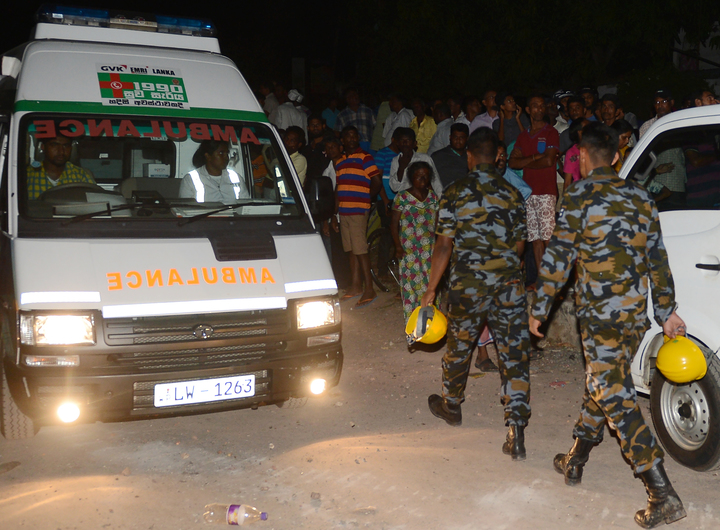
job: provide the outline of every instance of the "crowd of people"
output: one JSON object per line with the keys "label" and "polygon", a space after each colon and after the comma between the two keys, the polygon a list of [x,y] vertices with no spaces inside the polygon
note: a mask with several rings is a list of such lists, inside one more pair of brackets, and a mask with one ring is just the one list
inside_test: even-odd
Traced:
{"label": "crowd of people", "polygon": [[[542,337],[541,328],[560,289],[576,274],[576,301],[587,371],[586,388],[570,451],[556,455],[553,464],[568,485],[579,484],[591,449],[602,441],[605,424],[616,432],[623,455],[646,486],[648,504],[634,519],[644,529],[675,521],[687,515],[664,470],[662,450],[641,415],[628,364],[647,327],[647,299],[651,293],[654,317],[669,338],[684,333],[685,324],[675,311],[674,286],[659,226],[657,204],[669,209],[690,201],[694,194],[720,203],[720,192],[692,173],[681,148],[662,151],[651,181],[621,180],[617,174],[634,145],[656,120],[675,110],[675,102],[668,90],[658,89],[652,101],[656,116],[641,125],[613,93],[600,96],[591,88],[528,96],[521,105],[519,95],[487,89],[482,98],[453,96],[444,101],[413,99],[409,109],[403,96],[392,95],[374,110],[362,104],[358,90],[347,89],[342,111],[334,100],[320,114],[303,107],[301,93],[277,85],[273,91],[261,86],[262,102],[271,122],[279,128],[301,180],[330,176],[336,191],[336,214],[322,224],[325,239],[338,230],[351,272],[351,281],[342,298],[363,307],[375,301],[366,233],[369,213],[374,203],[392,238],[382,246],[377,266],[381,273],[392,257],[399,263],[402,307],[406,321],[417,307],[436,306],[445,294],[448,325],[442,391],[427,398],[431,413],[454,427],[462,423],[461,406],[474,350],[478,347],[476,368],[501,372],[501,395],[508,434],[501,450],[515,460],[526,459],[525,432],[530,416],[530,334]],[[686,107],[716,104],[715,94],[706,89],[686,98]],[[699,167],[702,149],[690,146],[686,156]],[[488,358],[485,345],[494,339],[499,367]],[[527,292],[536,292],[528,315]]]}
{"label": "crowd of people", "polygon": [[[387,276],[388,265],[395,257],[400,263],[402,305],[406,319],[427,287],[429,260],[428,242],[433,240],[433,218],[438,200],[447,186],[468,174],[466,147],[469,136],[480,127],[489,127],[497,133],[503,151],[496,162],[502,166],[503,177],[521,192],[526,207],[527,237],[523,259],[526,287],[534,291],[536,274],[555,225],[555,218],[564,190],[580,180],[579,149],[583,127],[595,121],[611,127],[620,135],[619,157],[613,166],[618,173],[632,148],[653,122],[676,108],[672,94],[660,88],[650,101],[657,116],[641,124],[633,112],[627,111],[614,93],[600,95],[589,86],[574,92],[560,89],[552,95],[534,94],[524,98],[509,92],[486,90],[482,97],[454,95],[446,99],[424,100],[416,98],[408,102],[402,95],[393,94],[373,109],[362,103],[359,91],[350,87],[344,94],[344,108],[336,97],[329,100],[327,108],[308,109],[299,91],[270,83],[261,86],[257,94],[269,119],[283,134],[284,142],[303,185],[306,178],[330,177],[337,192],[337,218],[325,221],[323,231],[326,247],[332,260],[331,231],[339,231],[347,259],[333,266],[342,278],[343,266],[349,268],[351,281],[345,296],[349,299],[360,297],[357,306],[369,305],[377,297],[370,279],[372,266],[381,277]],[[686,200],[688,183],[686,172],[677,162],[677,153],[670,151],[661,155],[667,159],[647,186],[656,202],[666,209]],[[375,202],[384,227],[389,229],[382,242],[378,262],[370,264],[364,230],[371,207]],[[427,196],[414,188],[409,168],[419,162],[426,163],[432,193]],[[715,95],[708,89],[683,98],[683,107],[716,104]],[[477,365],[488,372],[496,369],[494,363],[481,353]]]}

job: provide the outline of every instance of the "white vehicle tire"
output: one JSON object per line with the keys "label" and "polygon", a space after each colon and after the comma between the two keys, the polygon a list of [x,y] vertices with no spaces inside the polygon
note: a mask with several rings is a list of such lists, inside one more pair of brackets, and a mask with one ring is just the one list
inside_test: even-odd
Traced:
{"label": "white vehicle tire", "polygon": [[21,412],[11,395],[5,372],[3,365],[3,355],[5,351],[12,350],[11,345],[12,341],[8,331],[7,320],[3,317],[2,322],[1,339],[0,364],[0,432],[7,440],[24,439],[32,437],[37,433],[38,429],[32,419]]}
{"label": "white vehicle tire", "polygon": [[714,354],[710,353],[708,360],[708,372],[702,379],[686,384],[678,384],[668,381],[659,370],[655,370],[650,391],[651,414],[658,437],[667,453],[680,464],[698,471],[710,471],[720,468],[720,359]]}
{"label": "white vehicle tire", "polygon": [[2,380],[0,386],[0,432],[6,439],[11,440],[31,438],[38,432],[32,419],[21,412],[14,401],[10,393],[4,369],[0,366],[0,376]]}

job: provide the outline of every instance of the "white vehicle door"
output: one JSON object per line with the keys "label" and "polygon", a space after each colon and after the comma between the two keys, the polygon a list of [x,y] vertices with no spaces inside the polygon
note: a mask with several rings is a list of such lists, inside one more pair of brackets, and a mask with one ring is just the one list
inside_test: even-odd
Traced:
{"label": "white vehicle door", "polygon": [[[639,156],[630,156],[621,173],[623,177],[643,182],[648,189],[654,191],[660,215],[661,226],[675,285],[678,310],[688,326],[688,334],[697,338],[713,351],[720,349],[720,304],[716,303],[720,295],[720,124],[697,123],[697,120],[687,120],[687,127],[672,123],[664,128],[655,128],[648,133],[652,138],[649,143],[642,142],[636,149],[641,151]],[[636,386],[646,389],[649,375],[642,358],[645,354],[642,347],[643,356],[636,356],[633,373],[636,377]],[[662,330],[653,322],[653,327],[646,337],[644,346]]]}

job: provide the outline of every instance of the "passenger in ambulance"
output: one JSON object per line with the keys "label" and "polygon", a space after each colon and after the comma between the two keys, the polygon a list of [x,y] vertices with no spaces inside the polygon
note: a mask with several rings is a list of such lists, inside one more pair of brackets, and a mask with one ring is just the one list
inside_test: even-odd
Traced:
{"label": "passenger in ambulance", "polygon": [[75,183],[83,183],[96,184],[91,172],[70,162],[72,151],[72,140],[65,136],[60,135],[55,137],[41,139],[39,143],[39,149],[43,156],[42,162],[32,162],[27,169],[27,187],[29,200],[36,200],[45,191],[59,185]]}
{"label": "passenger in ambulance", "polygon": [[231,169],[227,169],[230,147],[228,142],[213,140],[204,140],[193,157],[193,164],[197,169],[191,171],[185,175],[181,184],[179,194],[180,198],[193,198],[198,202],[217,202],[229,204],[251,197],[245,183],[238,173]]}

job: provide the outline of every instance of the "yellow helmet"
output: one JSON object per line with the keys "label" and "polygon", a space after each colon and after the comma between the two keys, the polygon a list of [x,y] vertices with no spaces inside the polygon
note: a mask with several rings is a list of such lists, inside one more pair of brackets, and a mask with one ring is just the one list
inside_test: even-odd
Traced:
{"label": "yellow helmet", "polygon": [[659,349],[656,362],[656,366],[667,379],[673,382],[682,384],[698,380],[705,376],[707,369],[707,363],[705,357],[699,347],[692,341],[686,337],[678,335],[675,339],[671,339],[665,335],[664,340],[664,345]]}
{"label": "yellow helmet", "polygon": [[406,325],[406,337],[409,345],[419,342],[427,344],[432,344],[441,340],[445,335],[447,331],[447,319],[443,313],[433,306],[420,307],[418,306],[411,314]]}

